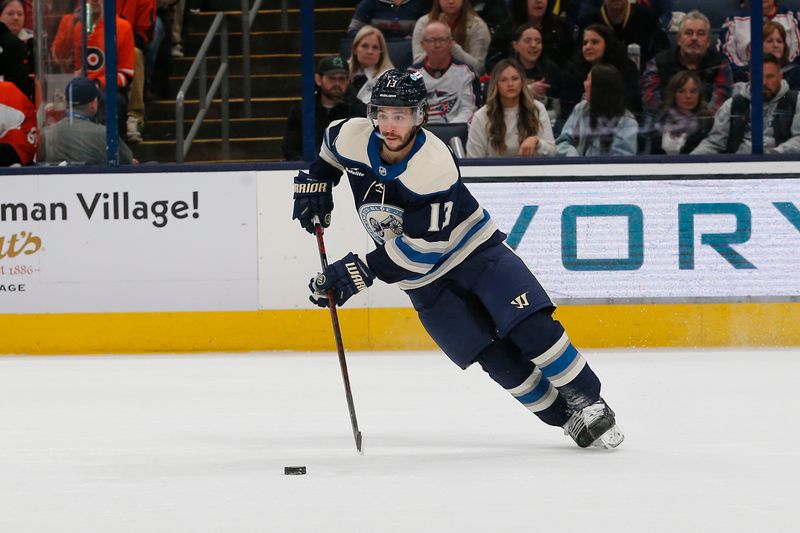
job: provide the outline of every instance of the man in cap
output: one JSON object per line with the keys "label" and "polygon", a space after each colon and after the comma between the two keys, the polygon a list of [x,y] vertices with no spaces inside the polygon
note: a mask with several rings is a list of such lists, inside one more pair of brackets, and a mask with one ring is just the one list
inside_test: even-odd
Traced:
{"label": "man in cap", "polygon": [[[98,110],[98,89],[93,81],[84,77],[77,77],[70,81],[65,90],[67,107],[65,117],[55,124],[45,127],[42,131],[40,141],[40,154],[43,161],[53,163],[103,165],[107,163],[106,128],[94,121]],[[130,148],[119,139],[119,159],[121,164],[129,164],[134,162]]]}
{"label": "man in cap", "polygon": [[[315,127],[315,152],[319,150],[325,128],[334,120],[353,117],[364,117],[366,113],[366,108],[364,104],[356,99],[348,90],[350,82],[347,63],[340,56],[333,56],[322,58],[318,64],[314,78],[317,86],[316,96]],[[302,106],[299,105],[292,109],[287,120],[282,150],[286,160],[301,160],[303,153]]]}

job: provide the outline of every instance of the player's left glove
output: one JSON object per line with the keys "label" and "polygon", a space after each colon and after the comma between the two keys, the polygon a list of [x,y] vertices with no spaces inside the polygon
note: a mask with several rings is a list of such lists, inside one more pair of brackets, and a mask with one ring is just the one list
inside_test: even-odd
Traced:
{"label": "player's left glove", "polygon": [[341,306],[352,296],[372,285],[375,276],[364,262],[356,254],[348,253],[344,258],[328,265],[324,272],[311,279],[309,286],[312,293],[310,300],[320,307],[329,307],[329,302],[326,291],[332,290],[336,305]]}
{"label": "player's left glove", "polygon": [[329,227],[333,205],[333,180],[315,177],[301,171],[294,179],[294,192],[293,196],[294,202],[293,219],[298,219],[302,227],[311,234],[315,232],[314,227],[315,217],[318,217],[322,227]]}

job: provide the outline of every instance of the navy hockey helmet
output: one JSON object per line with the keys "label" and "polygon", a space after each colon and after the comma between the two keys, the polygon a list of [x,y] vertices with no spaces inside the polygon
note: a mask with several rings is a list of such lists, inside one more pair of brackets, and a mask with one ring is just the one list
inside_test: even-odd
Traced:
{"label": "navy hockey helmet", "polygon": [[424,121],[427,102],[427,90],[421,74],[415,71],[392,69],[383,73],[376,82],[373,88],[367,110],[367,114],[375,126],[377,108],[382,106],[391,107],[406,107],[415,109],[416,118],[415,123],[419,127]]}

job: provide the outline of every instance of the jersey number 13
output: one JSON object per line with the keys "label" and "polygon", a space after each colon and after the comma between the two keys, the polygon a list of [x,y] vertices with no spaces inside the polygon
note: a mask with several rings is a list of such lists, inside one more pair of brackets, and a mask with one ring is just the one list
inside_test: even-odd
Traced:
{"label": "jersey number 13", "polygon": [[431,222],[428,231],[438,231],[446,227],[450,222],[453,206],[453,201],[448,201],[443,204],[444,207],[442,215],[442,203],[430,203],[431,211]]}

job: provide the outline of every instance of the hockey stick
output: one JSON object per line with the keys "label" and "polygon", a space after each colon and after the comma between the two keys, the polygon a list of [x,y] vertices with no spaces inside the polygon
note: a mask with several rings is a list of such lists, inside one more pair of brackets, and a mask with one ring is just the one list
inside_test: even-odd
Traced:
{"label": "hockey stick", "polygon": [[[358,453],[363,453],[362,446],[362,435],[358,427],[356,415],[344,350],[342,337],[336,308],[334,295],[332,290],[328,290],[327,294],[332,324],[345,391],[352,429]],[[321,265],[323,272],[327,269],[328,265],[325,246],[323,238],[323,228],[317,218],[314,225]]]}

